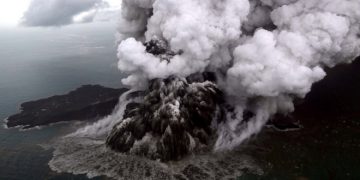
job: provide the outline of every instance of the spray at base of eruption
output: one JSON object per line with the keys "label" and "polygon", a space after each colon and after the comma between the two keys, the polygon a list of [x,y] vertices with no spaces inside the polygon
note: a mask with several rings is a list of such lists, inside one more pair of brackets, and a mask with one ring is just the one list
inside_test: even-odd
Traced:
{"label": "spray at base of eruption", "polygon": [[124,93],[119,97],[119,103],[114,109],[112,114],[90,125],[88,125],[79,129],[75,132],[65,136],[65,138],[78,137],[84,137],[84,138],[88,137],[94,139],[104,139],[108,134],[115,124],[122,120],[123,115],[127,105],[129,102],[126,98],[128,94],[132,92],[133,91],[128,91]]}
{"label": "spray at base of eruption", "polygon": [[207,179],[236,178],[246,173],[250,172],[254,174],[263,175],[263,171],[252,158],[244,154],[235,152],[219,153],[203,153],[194,157],[190,156],[182,159],[180,161],[163,163],[163,162],[151,160],[147,158],[116,152],[110,149],[106,145],[106,136],[111,129],[114,123],[120,123],[119,120],[123,119],[123,112],[129,104],[129,97],[133,97],[132,100],[136,99],[134,95],[139,92],[129,92],[120,96],[120,103],[111,115],[91,125],[86,126],[56,141],[51,145],[55,150],[52,158],[49,163],[49,167],[54,171],[61,173],[85,174],[90,178],[98,176],[105,176],[119,180],[138,179],[191,179],[193,178],[207,180]]}

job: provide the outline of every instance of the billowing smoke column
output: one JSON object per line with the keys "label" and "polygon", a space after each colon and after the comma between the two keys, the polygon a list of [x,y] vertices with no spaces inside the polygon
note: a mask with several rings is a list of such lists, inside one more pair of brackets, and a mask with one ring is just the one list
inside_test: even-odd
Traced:
{"label": "billowing smoke column", "polygon": [[222,94],[217,88],[215,84],[209,81],[203,81],[202,75],[197,75],[201,77],[194,82],[190,79],[182,79],[174,76],[164,79],[158,79],[152,80],[148,91],[145,92],[146,96],[142,97],[140,102],[128,104],[127,108],[123,117],[125,119],[117,124],[107,139],[107,144],[112,148],[124,152],[129,152],[139,155],[144,155],[153,159],[170,160],[178,159],[192,151],[204,149],[209,144],[209,140],[213,133],[211,126],[213,118],[219,110],[218,104],[222,102]]}
{"label": "billowing smoke column", "polygon": [[[176,159],[205,144],[211,144],[215,150],[230,149],[238,145],[246,139],[260,130],[272,116],[278,113],[286,114],[294,110],[293,99],[302,98],[311,90],[312,84],[322,79],[325,75],[323,68],[327,66],[331,67],[339,63],[348,63],[360,54],[360,0],[354,0],[192,0],[123,0],[122,13],[118,29],[119,45],[118,49],[119,69],[131,75],[121,81],[125,84],[143,91],[145,95],[134,98],[135,106],[128,105],[124,118],[113,129],[107,141],[109,148],[124,152],[134,152],[155,159]],[[205,76],[196,81],[187,81],[194,76]],[[211,137],[215,137],[214,143],[206,143]],[[211,74],[215,78],[207,79],[204,74]],[[138,152],[137,147],[145,147],[145,151]],[[219,118],[219,114],[224,113],[223,118]]]}

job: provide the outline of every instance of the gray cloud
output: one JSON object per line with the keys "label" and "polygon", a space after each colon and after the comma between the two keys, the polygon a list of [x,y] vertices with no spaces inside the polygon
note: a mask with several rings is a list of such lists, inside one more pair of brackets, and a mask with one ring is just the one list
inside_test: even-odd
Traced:
{"label": "gray cloud", "polygon": [[[90,11],[95,11],[100,8],[108,7],[108,4],[102,0],[32,0],[32,1],[28,9],[24,14],[21,24],[27,26],[59,26],[66,25],[74,23],[74,17],[79,14]],[[94,18],[86,19],[87,22],[92,20]]]}

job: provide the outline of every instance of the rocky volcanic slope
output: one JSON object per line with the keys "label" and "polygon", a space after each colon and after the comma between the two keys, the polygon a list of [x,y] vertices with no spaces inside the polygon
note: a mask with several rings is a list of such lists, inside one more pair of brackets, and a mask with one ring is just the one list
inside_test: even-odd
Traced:
{"label": "rocky volcanic slope", "polygon": [[20,113],[10,116],[7,120],[7,127],[24,126],[21,128],[26,129],[37,126],[46,125],[53,123],[64,121],[79,120],[89,120],[99,118],[107,115],[111,113],[114,107],[118,104],[119,96],[128,89],[116,89],[103,87],[99,85],[85,85],[65,95],[58,95],[34,101],[26,102],[21,104]]}

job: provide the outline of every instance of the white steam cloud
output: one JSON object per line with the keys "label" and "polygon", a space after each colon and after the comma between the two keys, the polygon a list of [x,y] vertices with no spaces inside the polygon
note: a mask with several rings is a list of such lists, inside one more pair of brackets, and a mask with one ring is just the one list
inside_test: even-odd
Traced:
{"label": "white steam cloud", "polygon": [[[303,98],[311,89],[312,84],[320,80],[326,75],[323,69],[326,66],[331,67],[339,63],[348,63],[360,54],[360,1],[354,0],[247,0],[123,0],[122,13],[119,23],[118,37],[119,45],[118,49],[119,69],[130,74],[122,83],[138,88],[150,79],[155,78],[164,78],[170,75],[175,75],[184,77],[196,72],[211,71],[216,72],[219,78],[218,85],[227,94],[229,103],[236,107],[236,115],[227,117],[226,122],[218,125],[218,138],[215,149],[222,149],[231,148],[239,144],[245,139],[261,130],[269,118],[276,113],[288,113],[294,110],[293,99],[298,97]],[[181,53],[175,56],[168,62],[146,52],[142,42],[150,40],[155,37],[167,40],[172,51]],[[242,115],[246,109],[250,110],[255,113],[254,117],[244,125]]]}

